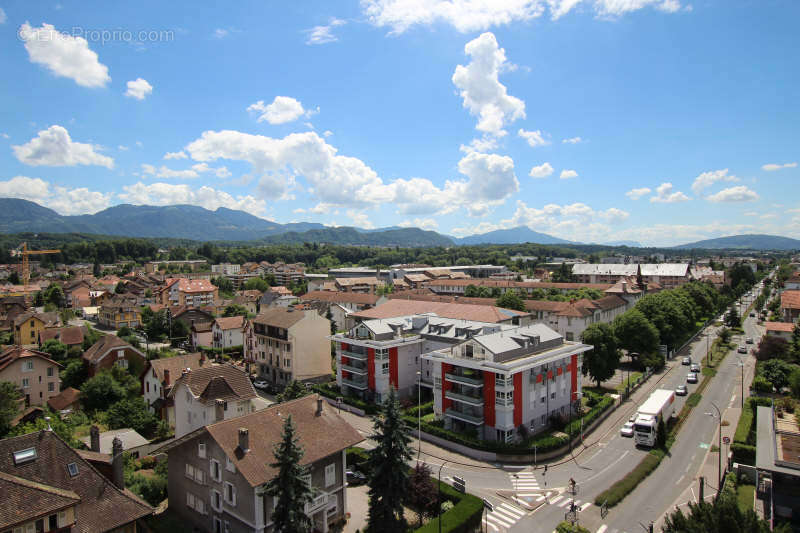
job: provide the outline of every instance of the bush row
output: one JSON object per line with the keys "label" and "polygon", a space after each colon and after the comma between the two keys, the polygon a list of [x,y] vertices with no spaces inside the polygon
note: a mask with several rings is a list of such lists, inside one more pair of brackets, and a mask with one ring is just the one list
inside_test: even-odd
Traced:
{"label": "bush row", "polygon": [[600,506],[605,502],[610,507],[615,506],[631,492],[649,475],[657,468],[666,453],[662,450],[654,449],[647,454],[634,469],[607,489],[599,494],[595,499],[595,505]]}
{"label": "bush row", "polygon": [[310,388],[316,392],[324,396],[335,400],[341,396],[343,403],[347,404],[362,410],[368,415],[372,415],[378,413],[378,407],[375,403],[365,401],[355,397],[343,395],[341,392],[326,385],[314,385]]}
{"label": "bush row", "polygon": [[443,498],[455,503],[453,508],[441,515],[441,530],[438,518],[434,518],[422,527],[414,530],[414,533],[432,533],[440,531],[444,533],[470,533],[480,528],[483,509],[483,503],[481,499],[473,495],[460,493],[447,484],[443,482],[438,484]]}
{"label": "bush row", "polygon": [[415,417],[420,416],[425,416],[434,412],[434,401],[429,401],[431,402],[424,403],[418,406],[414,406],[409,408],[405,410],[405,415]]}
{"label": "bush row", "polygon": [[733,461],[737,463],[751,465],[755,465],[756,453],[756,447],[751,445],[737,442],[732,442],[730,448],[732,453]]}

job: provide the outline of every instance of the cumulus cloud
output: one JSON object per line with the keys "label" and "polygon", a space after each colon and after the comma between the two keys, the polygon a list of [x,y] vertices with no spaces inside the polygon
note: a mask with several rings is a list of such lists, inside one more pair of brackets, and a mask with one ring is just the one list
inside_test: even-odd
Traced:
{"label": "cumulus cloud", "polygon": [[146,80],[142,78],[137,78],[136,80],[128,81],[127,84],[127,89],[125,93],[125,97],[130,97],[138,100],[142,100],[153,92],[153,86]]}
{"label": "cumulus cloud", "polygon": [[528,144],[532,147],[544,146],[550,144],[549,141],[544,138],[544,134],[539,130],[531,131],[527,131],[522,128],[518,130],[518,136],[526,140]]}
{"label": "cumulus cloud", "polygon": [[195,189],[185,184],[171,184],[158,182],[150,184],[138,182],[134,184],[123,186],[123,193],[119,193],[118,197],[128,203],[140,205],[167,205],[184,204],[197,205],[210,210],[215,210],[220,207],[242,210],[258,216],[264,215],[266,211],[266,203],[250,195],[235,197],[224,191],[205,186]]}
{"label": "cumulus cloud", "polygon": [[637,200],[650,193],[651,189],[647,187],[641,188],[636,188],[629,191],[625,193],[627,197],[633,200]]}
{"label": "cumulus cloud", "polygon": [[306,42],[307,45],[319,45],[338,41],[338,37],[333,34],[333,28],[346,24],[345,20],[334,18],[332,18],[328,24],[315,26],[307,30],[308,38]]}
{"label": "cumulus cloud", "polygon": [[567,138],[562,140],[562,143],[567,144],[577,144],[582,142],[582,138],[578,136],[579,137]]}
{"label": "cumulus cloud", "polygon": [[162,159],[169,160],[187,159],[187,155],[182,149],[181,151],[175,152],[166,152]]}
{"label": "cumulus cloud", "polygon": [[221,28],[216,28],[212,34],[212,38],[213,37],[217,39],[222,39],[229,35],[229,31],[225,29]]}
{"label": "cumulus cloud", "polygon": [[25,144],[12,147],[18,160],[28,165],[35,166],[61,166],[94,165],[113,168],[114,163],[112,158],[98,153],[99,147],[91,144],[73,142],[66,128],[58,125],[54,125],[45,130],[39,131],[37,136]]}
{"label": "cumulus cloud", "polygon": [[23,41],[31,62],[45,66],[55,75],[72,79],[79,85],[86,87],[105,87],[111,80],[107,67],[99,62],[97,54],[89,48],[88,43],[84,38],[59,32],[51,24],[43,23],[41,27],[33,27],[26,21],[18,30],[18,36]]}
{"label": "cumulus cloud", "polygon": [[4,24],[7,20],[7,17],[5,12],[1,7],[0,10],[0,24]]}
{"label": "cumulus cloud", "polygon": [[416,227],[425,230],[435,231],[438,227],[438,222],[431,218],[415,218],[411,220],[405,220],[399,223],[398,226],[403,227]]}
{"label": "cumulus cloud", "polygon": [[703,191],[717,182],[734,182],[741,181],[736,176],[728,175],[729,169],[722,169],[719,170],[704,172],[696,177],[691,187],[693,192],[700,195]]}
{"label": "cumulus cloud", "polygon": [[365,213],[354,210],[347,210],[347,215],[353,222],[354,226],[363,229],[374,229],[374,225],[369,219],[367,214]]}
{"label": "cumulus cloud", "polygon": [[673,184],[669,182],[665,182],[658,186],[655,191],[656,194],[650,198],[650,203],[676,203],[690,200],[682,191],[673,191]]}
{"label": "cumulus cloud", "polygon": [[792,163],[776,164],[766,164],[761,167],[763,171],[776,171],[788,168],[794,168],[798,166],[798,162],[790,162]]}
{"label": "cumulus cloud", "polygon": [[193,179],[199,177],[199,175],[197,171],[193,169],[175,170],[162,165],[159,169],[149,164],[142,164],[141,166],[143,174],[164,179]]}
{"label": "cumulus cloud", "polygon": [[568,169],[564,169],[560,174],[560,179],[569,179],[578,177],[578,173],[574,170]]}
{"label": "cumulus cloud", "polygon": [[721,190],[717,193],[707,197],[708,201],[716,203],[741,202],[755,201],[759,198],[758,194],[745,186],[736,186]]}
{"label": "cumulus cloud", "polygon": [[487,152],[496,149],[498,145],[497,138],[490,135],[483,135],[481,138],[477,138],[472,140],[469,145],[460,145],[460,151],[467,153],[475,151],[478,152]]}
{"label": "cumulus cloud", "polygon": [[272,103],[265,105],[264,101],[260,100],[247,108],[247,111],[259,114],[258,118],[258,122],[266,121],[273,125],[286,123],[294,121],[303,116],[308,117],[316,112],[312,110],[305,110],[300,102],[292,97],[280,96],[276,96]]}
{"label": "cumulus cloud", "polygon": [[541,165],[532,167],[528,175],[533,178],[545,178],[551,175],[554,171],[553,167],[548,163],[550,162],[546,162]]}
{"label": "cumulus cloud", "polygon": [[471,59],[467,65],[457,65],[451,81],[460,91],[464,106],[473,115],[478,117],[477,130],[497,136],[506,135],[503,126],[520,118],[525,118],[525,102],[508,94],[507,88],[498,81],[498,77],[501,72],[510,68],[510,64],[506,61],[505,50],[500,48],[494,35],[487,32],[465,44],[465,52]]}
{"label": "cumulus cloud", "polygon": [[24,176],[17,176],[9,180],[0,182],[0,197],[22,198],[50,208],[63,215],[91,214],[106,208],[111,204],[112,193],[102,193],[84,188],[69,189],[65,187],[53,185],[39,178],[32,178]]}

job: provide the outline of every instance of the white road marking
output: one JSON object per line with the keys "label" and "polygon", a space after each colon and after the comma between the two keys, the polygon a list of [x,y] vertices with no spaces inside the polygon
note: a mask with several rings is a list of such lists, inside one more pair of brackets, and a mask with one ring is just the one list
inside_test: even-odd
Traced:
{"label": "white road marking", "polygon": [[550,500],[549,502],[551,505],[555,504],[564,498],[564,496],[557,496],[557,497]]}
{"label": "white road marking", "polygon": [[680,482],[684,479],[685,475],[681,475],[678,479],[675,484],[677,485],[681,483]]}
{"label": "white road marking", "polygon": [[605,533],[605,532],[608,528],[608,526],[604,524],[600,526],[596,532],[597,533]]}
{"label": "white road marking", "polygon": [[559,507],[563,508],[564,507],[568,504],[569,504],[571,500],[567,499],[565,499],[565,500],[559,503],[558,506]]}
{"label": "white road marking", "polygon": [[582,512],[592,505],[592,503],[591,502],[587,502],[580,506],[579,510]]}

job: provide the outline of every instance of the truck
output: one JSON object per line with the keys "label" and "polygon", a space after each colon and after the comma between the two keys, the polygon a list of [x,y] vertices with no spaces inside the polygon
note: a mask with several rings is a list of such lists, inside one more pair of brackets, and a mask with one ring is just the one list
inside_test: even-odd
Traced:
{"label": "truck", "polygon": [[646,401],[641,405],[637,411],[637,416],[634,423],[634,438],[637,445],[649,447],[653,447],[656,442],[657,430],[659,422],[663,421],[666,426],[669,419],[674,413],[675,393],[671,390],[659,389],[654,391]]}

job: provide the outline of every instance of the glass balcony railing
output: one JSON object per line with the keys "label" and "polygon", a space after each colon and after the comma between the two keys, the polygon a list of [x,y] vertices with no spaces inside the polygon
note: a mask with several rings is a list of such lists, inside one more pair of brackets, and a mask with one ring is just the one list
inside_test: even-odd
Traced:
{"label": "glass balcony railing", "polygon": [[456,419],[461,420],[474,425],[482,425],[484,420],[482,414],[479,415],[474,413],[466,412],[452,408],[445,411],[445,415]]}
{"label": "glass balcony railing", "polygon": [[352,388],[359,390],[366,390],[368,387],[366,379],[346,378],[342,378],[342,383]]}
{"label": "glass balcony railing", "polygon": [[449,391],[445,391],[445,397],[455,401],[464,403],[475,406],[483,406],[484,402],[483,398],[481,396],[466,394],[459,392]]}
{"label": "glass balcony railing", "polygon": [[368,358],[367,352],[363,353],[354,352],[346,350],[341,351],[342,356],[355,359],[362,361],[366,361]]}
{"label": "glass balcony railing", "polygon": [[483,379],[480,374],[470,375],[465,375],[458,373],[446,373],[445,375],[447,380],[456,383],[477,387],[483,386]]}
{"label": "glass balcony railing", "polygon": [[360,375],[367,375],[368,371],[366,366],[358,366],[347,364],[342,364],[341,367],[342,371],[346,371],[352,373]]}

